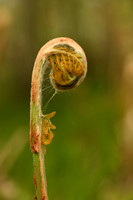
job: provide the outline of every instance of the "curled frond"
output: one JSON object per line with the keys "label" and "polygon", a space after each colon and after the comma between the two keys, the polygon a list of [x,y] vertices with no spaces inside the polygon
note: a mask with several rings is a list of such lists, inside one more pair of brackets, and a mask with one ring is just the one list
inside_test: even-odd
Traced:
{"label": "curled frond", "polygon": [[54,51],[53,53],[48,56],[48,59],[52,68],[50,75],[51,79],[51,81],[56,90],[62,91],[66,90],[71,89],[77,86],[80,81],[84,78],[87,71],[87,68],[82,58],[82,56],[80,52],[76,52],[72,47],[64,45],[58,45],[58,46],[54,48],[58,50],[59,51]]}

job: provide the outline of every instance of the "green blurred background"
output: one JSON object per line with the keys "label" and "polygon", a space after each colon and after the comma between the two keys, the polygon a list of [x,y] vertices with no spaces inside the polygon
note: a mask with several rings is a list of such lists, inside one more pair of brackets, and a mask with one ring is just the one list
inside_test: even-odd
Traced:
{"label": "green blurred background", "polygon": [[51,144],[47,147],[46,160],[46,169],[49,200],[133,200],[133,101],[133,11],[133,0],[66,0],[0,0],[0,200],[30,200],[34,198],[34,191],[32,157],[29,141],[29,113],[31,77],[34,61],[39,50],[46,42],[54,38],[64,36],[72,38],[82,46],[85,51],[88,62],[88,72],[85,81],[76,89],[70,92],[62,93],[56,95],[49,105],[48,112],[57,111],[56,115],[51,121],[56,125],[55,136]]}

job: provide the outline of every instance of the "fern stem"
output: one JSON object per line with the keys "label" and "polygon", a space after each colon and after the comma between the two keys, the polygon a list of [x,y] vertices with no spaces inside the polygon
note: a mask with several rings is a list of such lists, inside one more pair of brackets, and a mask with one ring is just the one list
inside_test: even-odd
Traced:
{"label": "fern stem", "polygon": [[30,135],[31,143],[31,147],[33,154],[33,158],[34,180],[36,192],[36,199],[39,200],[46,200],[48,199],[47,194],[47,190],[45,173],[44,156],[44,146],[42,146],[41,141],[41,118],[42,114],[41,107],[41,96],[42,94],[41,89],[42,79],[44,67],[44,63],[42,59],[41,59],[39,63],[36,64],[33,73],[32,80],[31,99],[31,114],[30,112],[31,120],[31,130]]}

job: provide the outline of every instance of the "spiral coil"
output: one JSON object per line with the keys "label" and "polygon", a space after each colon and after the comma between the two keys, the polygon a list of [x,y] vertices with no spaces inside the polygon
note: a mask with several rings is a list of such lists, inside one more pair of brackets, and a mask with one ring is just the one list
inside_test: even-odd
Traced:
{"label": "spiral coil", "polygon": [[50,75],[52,82],[57,90],[63,90],[70,89],[76,86],[76,85],[80,79],[85,73],[86,69],[87,70],[85,65],[83,61],[82,62],[82,57],[79,52],[78,54],[73,48],[66,46],[59,46],[55,47],[58,50],[49,55],[48,59],[50,64],[52,68]]}

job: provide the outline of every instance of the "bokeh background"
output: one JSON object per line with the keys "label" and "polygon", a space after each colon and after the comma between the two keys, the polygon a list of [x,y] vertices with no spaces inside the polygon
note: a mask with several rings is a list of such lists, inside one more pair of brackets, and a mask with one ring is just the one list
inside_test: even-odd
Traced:
{"label": "bokeh background", "polygon": [[29,113],[31,77],[34,61],[39,50],[46,42],[56,37],[66,36],[72,38],[82,46],[86,53],[88,64],[88,71],[87,76],[82,85],[73,91],[56,95],[50,103],[48,108],[49,112],[56,111],[56,115],[51,121],[56,125],[55,136],[51,144],[47,147],[46,160],[46,169],[49,199],[58,200],[133,200],[133,104],[133,0],[92,0],[48,0],[0,0],[0,200],[30,200],[34,198],[34,191],[32,157],[29,141]]}

